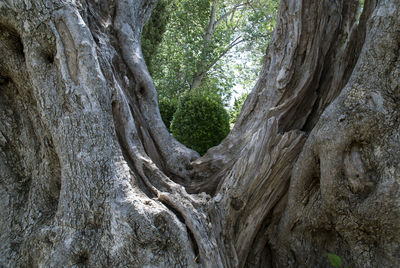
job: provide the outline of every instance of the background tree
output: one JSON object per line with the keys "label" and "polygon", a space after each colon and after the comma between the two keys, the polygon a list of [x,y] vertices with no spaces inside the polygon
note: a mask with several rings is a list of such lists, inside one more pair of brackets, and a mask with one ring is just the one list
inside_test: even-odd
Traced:
{"label": "background tree", "polygon": [[[221,97],[227,107],[235,84],[241,91],[252,86],[261,68],[263,55],[274,25],[277,6],[277,1],[239,1],[223,0],[214,1],[206,0],[198,1],[176,0],[174,1],[163,1],[158,3],[149,21],[144,28],[144,33],[142,38],[143,52],[151,74],[155,79],[159,100],[159,109],[164,122],[169,130],[174,115],[185,92],[193,89],[211,93],[214,98],[208,98],[204,94],[196,95],[204,98],[203,103],[209,101],[208,107],[215,105],[210,99],[215,99],[214,92]],[[184,135],[174,135],[179,132],[176,128],[173,134],[178,140],[191,148],[197,148],[202,154],[207,149],[221,140],[220,131],[211,131],[225,128],[225,126],[215,126],[215,120],[208,121],[198,118],[189,125],[198,129],[202,127],[203,131],[192,132]],[[193,140],[203,135],[209,137],[207,141]],[[239,112],[241,107],[236,103],[235,109]],[[204,144],[209,144],[208,148],[203,148]],[[205,128],[212,132],[204,132]],[[203,144],[199,147],[193,144]],[[202,113],[207,118],[207,113]]]}
{"label": "background tree", "polygon": [[82,266],[93,267],[194,266],[211,267],[325,267],[329,263],[326,251],[342,257],[343,262],[353,267],[395,267],[399,263],[398,248],[400,236],[399,186],[400,168],[399,87],[400,69],[399,52],[400,4],[398,0],[366,1],[359,20],[359,1],[281,1],[277,23],[260,77],[245,103],[243,110],[229,136],[202,157],[179,143],[168,133],[158,112],[156,91],[144,62],[140,47],[141,31],[157,1],[145,0],[105,1],[0,1],[0,139],[0,262],[5,267],[59,267]]}
{"label": "background tree", "polygon": [[143,29],[142,40],[142,49],[144,58],[151,75],[153,73],[151,68],[159,63],[153,63],[152,60],[157,52],[160,44],[162,42],[163,36],[166,30],[166,27],[170,18],[170,15],[172,11],[171,4],[174,0],[159,0],[150,17],[148,21]]}
{"label": "background tree", "polygon": [[[239,54],[244,51],[251,51],[252,60],[259,62],[264,54],[267,41],[272,31],[276,13],[277,1],[260,1],[204,0],[198,1],[176,0],[171,2],[171,11],[165,33],[156,53],[151,57],[155,60],[150,65],[160,97],[176,98],[186,91],[200,87],[207,90],[213,90],[227,100],[229,100],[233,85],[239,82],[232,69],[226,66],[237,61]],[[158,17],[158,13],[153,15],[155,20],[163,20],[163,16]]]}

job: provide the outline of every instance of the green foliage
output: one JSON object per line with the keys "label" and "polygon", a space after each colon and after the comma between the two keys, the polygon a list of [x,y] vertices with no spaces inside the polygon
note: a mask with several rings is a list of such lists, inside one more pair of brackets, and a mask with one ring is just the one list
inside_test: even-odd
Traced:
{"label": "green foliage", "polygon": [[244,93],[237,98],[236,97],[233,106],[229,111],[230,117],[230,124],[235,124],[239,116],[243,105],[249,93]]}
{"label": "green foliage", "polygon": [[173,119],[174,114],[176,111],[178,107],[178,103],[179,103],[176,99],[162,98],[160,98],[159,101],[159,108],[162,119],[168,130],[169,131],[171,132],[170,127],[171,123]]}
{"label": "green foliage", "polygon": [[342,266],[342,261],[340,257],[334,254],[330,253],[328,253],[328,257],[332,266],[334,266],[336,268],[341,268]]}
{"label": "green foliage", "polygon": [[181,99],[177,110],[173,118],[171,125],[171,129],[173,134],[180,142],[202,154],[204,154],[209,148],[218,144],[224,139],[229,132],[229,116],[220,97],[215,93],[205,90],[194,90],[185,94]]}
{"label": "green foliage", "polygon": [[170,7],[172,0],[159,0],[156,7],[152,12],[152,16],[150,18],[148,22],[143,29],[142,36],[142,49],[144,57],[148,67],[151,75],[153,73],[152,66],[154,65],[151,61],[153,56],[157,51],[159,46],[162,41],[162,38],[166,30],[167,25],[170,17]]}
{"label": "green foliage", "polygon": [[[162,40],[156,50],[146,54],[151,56],[150,68],[158,93],[164,97],[177,98],[191,88],[194,79],[201,74],[205,74],[200,87],[212,89],[228,103],[234,84],[250,83],[246,80],[254,82],[260,67],[263,54],[275,24],[275,17],[279,0],[223,0],[218,2],[211,0],[170,0],[169,4],[165,10],[170,10],[168,20],[154,12],[150,22],[155,25],[157,21],[168,21],[165,30],[161,27],[155,29],[154,39],[159,40],[159,33],[163,33]],[[212,32],[211,40],[206,40],[206,31],[210,22],[211,9],[216,5],[215,28]],[[254,68],[249,68],[247,62],[253,62]],[[145,29],[149,29],[154,26],[147,25]],[[246,56],[243,60],[240,56],[245,54]],[[234,67],[240,61],[240,66]]]}
{"label": "green foliage", "polygon": [[[165,124],[178,140],[201,153],[205,152],[208,148],[219,143],[229,131],[229,123],[223,105],[227,106],[235,87],[247,89],[251,88],[261,68],[262,60],[268,41],[275,26],[275,18],[279,1],[275,0],[160,0],[157,5],[148,23],[143,29],[142,46],[144,56],[158,92],[160,113]],[[235,103],[230,113],[232,117],[231,123],[235,122],[239,114],[245,97],[241,96]],[[186,113],[178,112],[184,109],[193,109]],[[182,100],[178,110],[174,115],[178,105],[178,100]],[[216,11],[214,20],[212,14],[212,10]],[[195,82],[201,81],[199,86]],[[205,105],[204,98],[208,101]],[[198,91],[204,91],[201,95]]]}
{"label": "green foliage", "polygon": [[[334,254],[330,253],[327,253],[328,257],[329,260],[332,266],[336,268],[342,268],[343,266],[342,259],[338,256]],[[345,266],[343,267],[345,268],[349,268],[351,267]]]}
{"label": "green foliage", "polygon": [[201,48],[203,43],[204,28],[209,14],[209,0],[201,0],[197,1],[187,0],[175,0],[172,5],[169,24],[163,37],[163,41],[160,46],[158,52],[154,55],[153,66],[151,67],[154,71],[153,77],[157,88],[162,95],[170,97],[178,97],[187,90],[188,90],[195,74],[197,70],[196,68],[200,61]]}

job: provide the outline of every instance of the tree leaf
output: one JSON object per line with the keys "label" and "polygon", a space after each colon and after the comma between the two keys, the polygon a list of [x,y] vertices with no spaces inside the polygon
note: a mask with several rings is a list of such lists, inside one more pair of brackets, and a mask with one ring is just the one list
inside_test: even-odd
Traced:
{"label": "tree leaf", "polygon": [[334,254],[330,253],[328,253],[328,257],[330,261],[331,265],[337,268],[341,268],[342,266],[342,261],[340,257]]}

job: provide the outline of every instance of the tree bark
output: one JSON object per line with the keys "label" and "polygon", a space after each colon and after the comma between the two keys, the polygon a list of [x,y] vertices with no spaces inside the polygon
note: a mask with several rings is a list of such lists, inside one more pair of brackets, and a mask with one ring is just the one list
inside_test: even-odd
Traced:
{"label": "tree bark", "polygon": [[299,1],[282,0],[275,33],[268,50],[262,72],[233,130],[220,145],[211,149],[202,157],[179,143],[168,133],[159,115],[155,88],[143,59],[140,42],[142,28],[157,0],[85,1],[15,0],[0,2],[0,192],[0,265],[8,267],[327,267],[329,262],[326,253],[336,253],[351,267],[396,267],[400,262],[400,160],[399,126],[400,70],[400,4],[398,0],[366,1],[360,18],[358,1],[333,0]]}

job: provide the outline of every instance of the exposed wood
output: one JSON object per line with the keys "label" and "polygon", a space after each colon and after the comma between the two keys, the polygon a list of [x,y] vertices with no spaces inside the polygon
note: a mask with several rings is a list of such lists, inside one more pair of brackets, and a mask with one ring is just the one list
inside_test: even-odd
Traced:
{"label": "exposed wood", "polygon": [[156,4],[156,0],[90,1],[39,1],[4,1],[0,2],[0,134],[0,266],[13,267],[322,267],[328,266],[327,252],[337,253],[351,267],[394,267],[399,264],[400,224],[399,188],[400,168],[399,118],[400,80],[400,4],[399,0],[367,1],[358,21],[359,1],[281,1],[276,30],[268,50],[262,72],[233,130],[225,140],[202,157],[177,142],[167,131],[159,115],[155,88],[142,56],[140,38],[142,27]]}

